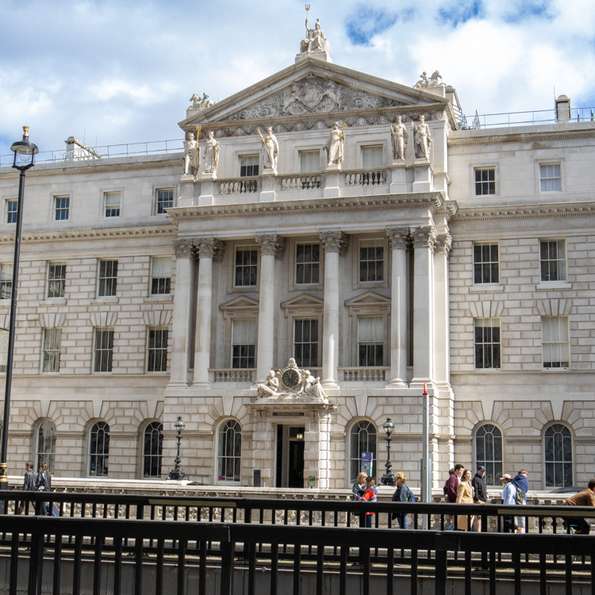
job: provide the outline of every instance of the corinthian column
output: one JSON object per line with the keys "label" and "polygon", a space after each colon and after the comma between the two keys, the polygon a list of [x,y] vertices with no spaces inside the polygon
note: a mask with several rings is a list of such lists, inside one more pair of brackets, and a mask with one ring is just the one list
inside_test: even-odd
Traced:
{"label": "corinthian column", "polygon": [[260,247],[260,272],[259,295],[258,333],[257,348],[257,381],[263,382],[269,370],[273,368],[274,362],[274,341],[275,319],[275,257],[281,246],[280,238],[276,235],[265,235],[255,238]]}
{"label": "corinthian column", "polygon": [[209,383],[209,378],[212,312],[212,280],[213,258],[220,244],[213,238],[205,238],[197,241],[196,246],[199,259],[197,297],[197,312],[193,383]]}
{"label": "corinthian column", "polygon": [[444,384],[449,384],[449,298],[448,275],[448,260],[452,239],[449,233],[444,233],[437,236],[435,257],[434,261],[435,273],[435,374],[437,383]]}
{"label": "corinthian column", "polygon": [[433,253],[435,245],[435,230],[433,226],[423,226],[415,229],[413,234],[414,246],[414,301],[413,314],[414,318],[413,373],[412,384],[420,385],[425,382],[430,382],[433,378],[434,319],[433,278]]}
{"label": "corinthian column", "polygon": [[186,240],[180,240],[175,243],[176,265],[176,270],[172,332],[171,377],[171,383],[180,384],[185,384],[188,380],[190,333],[190,315],[192,299],[191,292],[193,248],[192,243]]}
{"label": "corinthian column", "polygon": [[406,270],[407,262],[406,251],[409,240],[409,228],[388,228],[386,232],[392,248],[391,294],[390,360],[390,383],[399,386],[407,386],[407,361],[406,340],[407,318],[407,281]]}
{"label": "corinthian column", "polygon": [[327,386],[332,387],[337,385],[338,352],[339,348],[339,254],[345,242],[345,235],[341,232],[323,232],[320,237],[325,253],[324,290],[323,329],[322,374],[323,383]]}

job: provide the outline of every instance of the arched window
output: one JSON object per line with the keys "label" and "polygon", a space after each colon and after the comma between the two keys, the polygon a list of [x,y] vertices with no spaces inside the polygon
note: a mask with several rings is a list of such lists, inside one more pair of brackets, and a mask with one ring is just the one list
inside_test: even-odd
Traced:
{"label": "arched window", "polygon": [[110,437],[110,426],[106,423],[102,421],[96,423],[91,427],[89,437],[89,476],[108,476],[109,445]]}
{"label": "arched window", "polygon": [[240,482],[241,447],[241,426],[236,420],[228,420],[220,426],[218,440],[218,471],[217,478],[221,481],[231,481]]}
{"label": "arched window", "polygon": [[163,425],[159,422],[155,421],[148,424],[145,429],[143,435],[143,477],[161,477],[161,472],[162,451],[163,433]]}
{"label": "arched window", "polygon": [[567,487],[573,485],[572,450],[572,438],[570,430],[564,424],[553,424],[546,429],[544,433],[545,467],[545,487]]}
{"label": "arched window", "polygon": [[476,429],[475,436],[475,450],[476,466],[484,466],[486,469],[486,483],[489,485],[498,485],[499,479],[502,475],[502,434],[499,428],[492,424],[483,424]]}
{"label": "arched window", "polygon": [[56,440],[56,431],[54,423],[49,420],[42,420],[37,427],[36,438],[36,462],[36,469],[39,469],[43,464],[47,464],[51,473],[54,469],[55,448]]}
{"label": "arched window", "polygon": [[[376,441],[377,433],[376,428],[373,423],[364,420],[356,423],[352,426],[350,434],[350,478],[353,482],[360,471],[365,470],[372,476],[376,471]],[[372,460],[372,466],[370,467],[368,461]]]}

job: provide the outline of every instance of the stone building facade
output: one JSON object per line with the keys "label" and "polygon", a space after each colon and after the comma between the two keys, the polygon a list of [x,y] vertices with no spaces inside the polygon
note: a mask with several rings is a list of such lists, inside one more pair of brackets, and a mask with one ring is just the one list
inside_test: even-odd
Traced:
{"label": "stone building facade", "polygon": [[[468,129],[462,125],[457,93],[437,75],[409,87],[332,64],[327,51],[304,43],[294,65],[216,104],[195,96],[181,125],[187,139],[184,152],[116,158],[102,157],[69,139],[64,161],[38,164],[27,177],[9,463],[13,475],[29,460],[50,462],[55,475],[136,478],[166,476],[175,455],[175,421],[183,418],[182,464],[189,477],[201,483],[333,488],[347,487],[372,452],[373,472],[381,475],[387,454],[382,424],[390,417],[395,425],[391,446],[392,466],[406,472],[415,486],[420,478],[423,386],[429,388],[432,470],[436,489],[455,461],[487,465],[490,479],[526,466],[535,488],[552,489],[585,483],[593,474],[595,437],[595,201],[592,195],[595,123],[570,121],[570,102],[561,97],[554,122],[540,125]],[[0,168],[0,327],[7,327],[17,179],[9,168]],[[259,392],[271,368],[279,379],[294,357],[301,383],[310,369],[324,398],[312,400],[297,388],[265,398]]]}

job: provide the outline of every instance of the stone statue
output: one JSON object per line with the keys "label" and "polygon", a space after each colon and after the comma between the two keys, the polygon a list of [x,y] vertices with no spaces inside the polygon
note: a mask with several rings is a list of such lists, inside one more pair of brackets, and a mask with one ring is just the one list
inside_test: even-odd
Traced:
{"label": "stone statue", "polygon": [[220,151],[220,146],[214,135],[213,131],[208,131],[208,137],[205,143],[204,156],[204,173],[213,175],[217,173],[219,163]]}
{"label": "stone statue", "polygon": [[290,358],[286,367],[278,370],[270,369],[264,382],[256,386],[257,397],[267,402],[274,402],[279,401],[286,403],[304,401],[309,402],[328,403],[328,398],[320,383],[320,379],[312,375],[309,370],[300,369],[296,362],[295,358]]}
{"label": "stone statue", "polygon": [[418,158],[429,160],[432,141],[430,129],[425,120],[425,116],[421,114],[419,121],[415,126],[415,156]]}
{"label": "stone statue", "polygon": [[342,166],[344,155],[344,146],[345,134],[339,122],[336,122],[331,130],[329,141],[327,147],[328,160],[327,167],[330,168],[339,168]]}
{"label": "stone statue", "polygon": [[429,78],[428,77],[425,71],[420,75],[420,79],[415,83],[415,88],[428,89],[435,89],[441,87],[443,84],[442,77],[438,70],[435,70]]}
{"label": "stone statue", "polygon": [[439,72],[438,70],[435,70],[430,77],[430,79],[428,85],[430,87],[439,87],[442,83],[442,77]]}
{"label": "stone statue", "polygon": [[429,84],[429,80],[426,72],[425,71],[421,73],[420,78],[415,84],[415,88],[427,88]]}
{"label": "stone statue", "polygon": [[185,152],[184,171],[184,175],[196,177],[199,169],[199,146],[197,141],[193,132],[187,132],[186,139],[184,145]]}
{"label": "stone statue", "polygon": [[318,400],[326,400],[327,396],[324,390],[321,385],[319,377],[314,377],[309,370],[303,370],[302,388],[301,392],[305,395],[314,398]]}
{"label": "stone statue", "polygon": [[257,396],[264,398],[276,397],[280,394],[279,389],[280,385],[278,376],[276,370],[271,369],[268,373],[264,383],[262,384],[257,384]]}
{"label": "stone statue", "polygon": [[257,127],[257,132],[260,138],[263,148],[263,160],[264,168],[270,168],[276,175],[278,159],[279,151],[279,144],[277,139],[273,132],[272,127],[267,127],[266,132],[264,136],[261,129]]}
{"label": "stone statue", "polygon": [[203,109],[210,107],[213,103],[209,98],[207,94],[203,92],[202,96],[195,93],[191,96],[190,100],[191,104],[190,108],[194,110]]}
{"label": "stone statue", "polygon": [[323,52],[328,52],[328,42],[323,32],[322,31],[319,19],[317,19],[313,29],[308,28],[307,20],[306,23],[306,37],[300,42],[300,53],[306,53],[318,51]]}
{"label": "stone statue", "polygon": [[397,121],[391,125],[391,133],[393,152],[393,158],[396,160],[405,160],[406,147],[408,139],[408,134],[406,126],[402,121],[402,116],[399,115]]}

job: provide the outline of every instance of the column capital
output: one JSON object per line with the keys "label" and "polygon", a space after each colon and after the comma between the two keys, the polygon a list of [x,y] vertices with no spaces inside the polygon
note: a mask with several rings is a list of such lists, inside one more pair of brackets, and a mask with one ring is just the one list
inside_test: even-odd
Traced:
{"label": "column capital", "polygon": [[275,234],[263,234],[255,238],[255,242],[260,246],[261,254],[267,255],[271,255],[275,256],[279,253],[282,248],[283,244],[283,239],[279,235]]}
{"label": "column capital", "polygon": [[414,229],[413,234],[413,239],[415,248],[428,248],[433,251],[435,247],[436,240],[436,236],[435,227],[432,225],[428,225],[426,226],[421,226]]}
{"label": "column capital", "polygon": [[347,237],[343,232],[339,231],[324,231],[320,233],[320,240],[324,248],[328,252],[340,252],[346,247],[347,241]]}
{"label": "column capital", "polygon": [[197,254],[199,258],[214,258],[218,253],[222,251],[223,246],[223,242],[215,238],[199,238],[194,241],[194,245],[196,249]]}
{"label": "column capital", "polygon": [[448,257],[452,244],[452,236],[448,232],[440,234],[436,237],[436,252],[440,253],[444,252]]}
{"label": "column capital", "polygon": [[387,237],[392,245],[392,247],[405,249],[407,246],[411,238],[410,233],[410,229],[407,227],[390,227],[386,229],[386,233]]}
{"label": "column capital", "polygon": [[176,240],[174,245],[175,247],[175,252],[176,258],[188,257],[192,255],[193,247],[193,243],[189,240],[182,239],[180,240]]}

